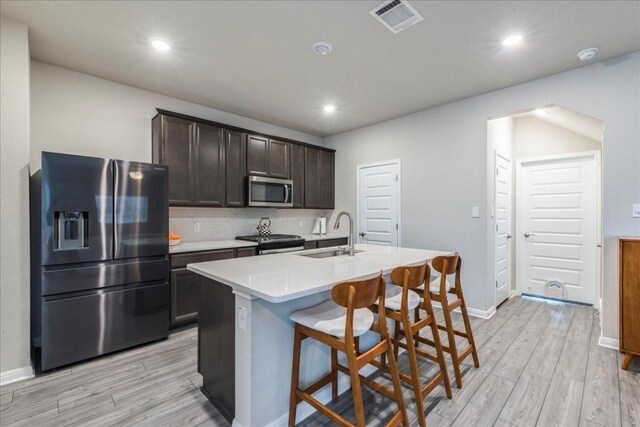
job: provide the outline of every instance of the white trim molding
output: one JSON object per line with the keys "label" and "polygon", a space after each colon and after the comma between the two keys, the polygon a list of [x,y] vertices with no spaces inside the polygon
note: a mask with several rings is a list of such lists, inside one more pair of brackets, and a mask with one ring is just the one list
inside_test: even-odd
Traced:
{"label": "white trim molding", "polygon": [[619,351],[619,340],[617,339],[608,337],[600,336],[598,342],[599,346]]}
{"label": "white trim molding", "polygon": [[[469,315],[475,317],[485,319],[490,319],[496,312],[496,306],[492,306],[487,310],[482,310],[470,307],[467,307],[467,311]],[[441,309],[441,304],[436,301],[432,301],[432,306],[435,308]],[[460,308],[457,308],[452,311],[459,313],[461,312]]]}
{"label": "white trim molding", "polygon": [[4,386],[13,383],[35,377],[33,370],[31,366],[26,366],[19,368],[3,372],[0,373],[0,386]]}

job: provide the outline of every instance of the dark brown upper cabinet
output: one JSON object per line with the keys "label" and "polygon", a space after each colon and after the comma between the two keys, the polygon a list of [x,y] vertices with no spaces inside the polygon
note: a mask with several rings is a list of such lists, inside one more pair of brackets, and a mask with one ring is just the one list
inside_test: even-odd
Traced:
{"label": "dark brown upper cabinet", "polygon": [[195,199],[194,182],[195,178],[194,165],[192,160],[193,152],[195,122],[164,115],[158,115],[152,120],[153,148],[153,162],[169,165],[169,205],[188,205],[193,204]]}
{"label": "dark brown upper cabinet", "polygon": [[269,156],[268,160],[269,172],[269,176],[279,178],[289,179],[290,175],[290,143],[276,140],[270,140],[268,152]]}
{"label": "dark brown upper cabinet", "polygon": [[247,174],[252,175],[268,176],[269,167],[268,163],[269,155],[268,157],[269,140],[268,138],[254,135],[248,135],[247,144]]}
{"label": "dark brown upper cabinet", "polygon": [[334,193],[334,153],[310,147],[305,147],[304,202],[304,208],[323,209],[334,209],[335,202]]}
{"label": "dark brown upper cabinet", "polygon": [[305,189],[304,185],[305,181],[305,147],[297,144],[291,144],[290,147],[291,154],[290,171],[290,177],[293,182],[293,191],[292,198],[294,208],[304,208],[304,199]]}
{"label": "dark brown upper cabinet", "polygon": [[279,141],[256,135],[249,135],[247,142],[247,174],[252,175],[267,176],[271,177],[288,179],[290,175],[290,143]]}
{"label": "dark brown upper cabinet", "polygon": [[196,123],[195,128],[195,146],[192,152],[192,159],[195,164],[195,205],[220,207],[225,205],[225,146],[222,128],[202,123]]}
{"label": "dark brown upper cabinet", "polygon": [[226,130],[224,131],[225,145],[226,173],[226,207],[242,207],[246,204],[244,195],[245,187],[244,181],[246,173],[246,134],[241,132]]}

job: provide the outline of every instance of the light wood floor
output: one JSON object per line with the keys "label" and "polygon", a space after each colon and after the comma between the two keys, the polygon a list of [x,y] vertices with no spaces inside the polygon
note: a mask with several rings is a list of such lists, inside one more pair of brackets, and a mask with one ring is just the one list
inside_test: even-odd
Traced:
{"label": "light wood floor", "polygon": [[[463,389],[453,387],[454,397],[449,401],[440,387],[426,399],[428,426],[584,426],[640,426],[640,363],[635,359],[631,371],[619,370],[621,358],[617,351],[605,349],[596,345],[599,334],[598,319],[590,308],[514,297],[503,305],[492,318],[487,321],[471,318],[480,353],[481,368],[475,368],[467,361],[463,373]],[[0,425],[55,426],[80,425],[88,426],[119,425],[190,426],[194,425],[223,426],[229,425],[200,392],[201,378],[196,371],[197,334],[195,327],[172,334],[168,340],[79,365],[47,375],[2,387],[0,391]],[[396,407],[389,400],[364,388],[367,419],[369,425],[382,425]],[[349,392],[334,406],[348,418],[354,420]],[[404,392],[413,425],[417,425],[412,392],[406,388]],[[316,413],[302,423],[305,427],[329,424],[325,418]],[[425,361],[422,371],[428,376],[434,365]],[[401,354],[400,367],[407,370],[406,359]],[[384,375],[377,378],[384,383],[390,381]]]}

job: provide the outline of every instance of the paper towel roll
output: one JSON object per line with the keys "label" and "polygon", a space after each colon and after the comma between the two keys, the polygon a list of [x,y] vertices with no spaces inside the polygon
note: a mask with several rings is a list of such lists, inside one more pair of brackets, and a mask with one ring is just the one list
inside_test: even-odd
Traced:
{"label": "paper towel roll", "polygon": [[313,234],[319,234],[323,235],[327,233],[326,224],[326,218],[324,217],[320,217],[315,220],[315,222],[312,231]]}

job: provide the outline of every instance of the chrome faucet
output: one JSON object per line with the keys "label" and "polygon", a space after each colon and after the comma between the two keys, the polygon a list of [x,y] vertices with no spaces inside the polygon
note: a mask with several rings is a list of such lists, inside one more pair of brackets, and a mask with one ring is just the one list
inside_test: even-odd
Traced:
{"label": "chrome faucet", "polygon": [[348,256],[354,256],[355,252],[354,244],[353,227],[353,221],[352,217],[350,213],[346,211],[341,211],[338,215],[333,229],[338,229],[340,225],[340,220],[343,215],[346,215],[349,219],[349,230],[348,243],[349,247],[348,252]]}

